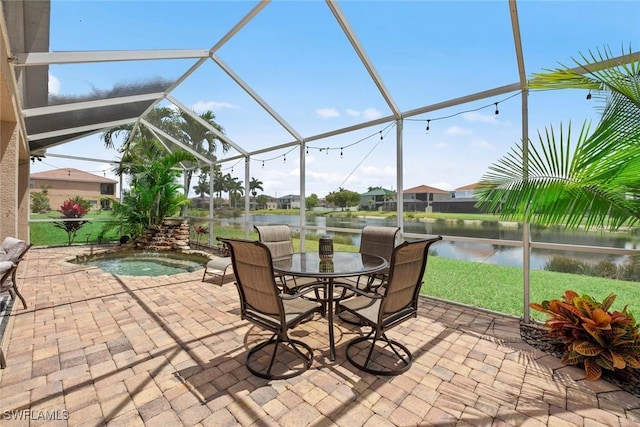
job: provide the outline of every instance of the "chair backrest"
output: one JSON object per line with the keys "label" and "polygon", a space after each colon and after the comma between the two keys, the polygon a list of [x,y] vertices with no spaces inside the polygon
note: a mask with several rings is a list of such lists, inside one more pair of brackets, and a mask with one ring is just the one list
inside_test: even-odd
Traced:
{"label": "chair backrest", "polygon": [[258,233],[260,242],[267,246],[271,252],[272,258],[278,258],[284,256],[291,255],[293,252],[293,244],[291,231],[288,225],[280,224],[274,224],[270,225],[255,225],[254,227]]}
{"label": "chair backrest", "polygon": [[417,311],[417,302],[426,266],[429,249],[431,245],[443,239],[441,235],[435,238],[403,243],[396,247],[393,251],[391,259],[389,277],[380,309],[379,321],[390,315],[404,311]]}
{"label": "chair backrest", "polygon": [[361,239],[359,252],[365,254],[381,256],[382,257],[389,262],[391,258],[393,250],[395,246],[396,237],[400,227],[378,226],[366,226],[362,228]]}
{"label": "chair backrest", "polygon": [[6,237],[0,246],[0,261],[10,261],[16,263],[22,258],[27,251],[31,245],[28,245],[25,241],[21,240],[11,237]]}
{"label": "chair backrest", "polygon": [[255,319],[255,313],[277,318],[278,322],[284,319],[284,314],[283,306],[274,277],[272,259],[269,248],[265,245],[256,241],[233,239],[219,239],[229,246],[237,286],[240,298],[242,315]]}

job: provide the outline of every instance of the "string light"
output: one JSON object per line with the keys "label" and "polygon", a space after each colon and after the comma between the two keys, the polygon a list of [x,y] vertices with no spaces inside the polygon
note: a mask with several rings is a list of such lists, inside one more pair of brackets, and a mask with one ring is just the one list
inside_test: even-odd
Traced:
{"label": "string light", "polygon": [[590,88],[589,91],[586,97],[587,100],[590,100],[592,97]]}
{"label": "string light", "polygon": [[286,163],[286,155],[287,154],[283,155],[283,163]]}
{"label": "string light", "polygon": [[[461,111],[448,115],[440,117],[426,119],[427,124],[426,129],[427,133],[430,129],[430,123],[433,119],[433,121],[446,119],[450,118],[467,113],[478,111],[492,106],[495,108],[494,115],[499,115],[498,104],[506,101],[512,98],[521,94],[523,92],[519,91],[499,101],[476,108]],[[416,119],[406,118],[403,120],[410,121],[425,121],[425,119]]]}
{"label": "string light", "polygon": [[341,147],[340,150],[340,157],[342,160],[343,156],[343,147]]}

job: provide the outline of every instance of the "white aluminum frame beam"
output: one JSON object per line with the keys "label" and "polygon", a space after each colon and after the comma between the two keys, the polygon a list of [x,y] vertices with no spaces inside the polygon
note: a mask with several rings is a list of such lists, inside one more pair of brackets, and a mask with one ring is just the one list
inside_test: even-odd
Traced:
{"label": "white aluminum frame beam", "polygon": [[80,110],[125,104],[160,99],[165,95],[162,91],[157,93],[154,93],[113,98],[102,99],[86,101],[32,108],[24,109],[22,112],[25,117],[33,117],[51,114],[61,113]]}
{"label": "white aluminum frame beam", "polygon": [[137,116],[131,118],[114,121],[71,128],[68,128],[36,134],[28,135],[28,140],[33,141],[67,135],[71,135],[77,133],[81,133],[113,128],[135,122],[138,118]]}
{"label": "white aluminum frame beam", "polygon": [[190,153],[207,164],[208,165],[212,165],[212,160],[207,158],[201,154],[197,152],[190,147],[179,141],[173,137],[169,135],[159,128],[144,119],[140,119],[140,122],[154,132],[158,134],[182,148],[184,150]]}
{"label": "white aluminum frame beam", "polygon": [[[529,166],[528,151],[528,144],[529,140],[528,129],[528,94],[529,94],[520,31],[516,0],[509,0],[509,6],[517,65],[518,69],[520,89],[522,92],[521,98],[522,106],[521,117],[522,121],[521,132],[522,130],[521,139],[523,142],[523,178],[527,179]],[[522,230],[523,284],[523,306],[524,322],[530,322],[530,273],[531,249],[530,226],[529,221],[524,221]]]}
{"label": "white aluminum frame beam", "polygon": [[211,55],[211,59],[233,80],[271,116],[288,132],[300,143],[303,143],[303,137],[291,126],[261,97],[245,82],[223,61],[215,55]]}
{"label": "white aluminum frame beam", "polygon": [[351,27],[342,11],[335,0],[326,0],[326,3],[354,49],[379,91],[385,100],[390,109],[393,113],[395,119],[399,119],[401,115],[400,111],[395,102],[392,98],[390,93],[387,89],[368,56],[364,48],[358,39],[356,34]]}
{"label": "white aluminum frame beam", "polygon": [[120,51],[76,51],[54,52],[37,52],[17,54],[12,60],[13,65],[18,66],[37,66],[57,64],[68,64],[102,62],[134,61],[153,60],[167,60],[184,59],[205,58],[210,56],[209,50],[203,49],[189,49],[179,50],[142,50]]}
{"label": "white aluminum frame beam", "polygon": [[228,137],[212,126],[208,123],[186,106],[176,99],[169,95],[165,98],[178,107],[182,111],[186,113],[204,127],[212,132],[219,139],[227,143],[244,155],[248,155],[247,151],[242,148]]}

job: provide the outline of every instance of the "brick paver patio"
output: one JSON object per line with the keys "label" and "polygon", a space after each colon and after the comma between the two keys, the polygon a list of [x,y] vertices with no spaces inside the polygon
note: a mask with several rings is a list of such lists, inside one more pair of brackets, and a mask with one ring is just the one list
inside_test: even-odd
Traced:
{"label": "brick paver patio", "polygon": [[520,340],[519,320],[422,298],[420,316],[394,329],[390,334],[413,350],[416,361],[407,373],[394,377],[379,377],[356,370],[344,358],[345,343],[361,331],[356,327],[337,322],[337,361],[329,362],[326,321],[319,316],[295,329],[291,335],[310,344],[316,353],[312,368],[291,380],[266,381],[251,375],[243,364],[247,349],[267,334],[239,318],[237,291],[230,281],[222,286],[201,282],[202,270],[171,276],[151,277],[114,276],[97,269],[65,262],[75,254],[89,251],[85,248],[31,249],[17,274],[29,308],[14,307],[6,356],[8,367],[0,372],[0,416],[2,425],[59,425],[234,426],[271,425],[294,426],[532,426],[628,426],[640,424],[640,399],[604,381],[587,382],[581,369],[563,366],[557,358],[539,352]]}

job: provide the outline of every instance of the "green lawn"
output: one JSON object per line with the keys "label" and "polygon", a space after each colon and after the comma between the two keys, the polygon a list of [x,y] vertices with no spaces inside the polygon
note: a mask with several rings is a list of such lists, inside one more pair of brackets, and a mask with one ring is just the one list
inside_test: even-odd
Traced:
{"label": "green lawn", "polygon": [[[109,211],[99,213],[90,211],[84,218],[90,221],[86,224],[78,231],[74,240],[74,244],[98,243],[99,235],[111,241],[118,240],[120,235],[118,227],[114,227],[103,235],[101,235],[101,231],[109,224],[114,224],[114,223]],[[52,222],[30,222],[30,242],[36,246],[45,246],[66,245],[68,241],[67,233],[63,230],[55,227]],[[31,214],[30,220],[60,219],[60,213],[52,211],[46,214]]]}
{"label": "green lawn", "polygon": [[[422,288],[423,294],[517,316],[523,316],[523,272],[520,268],[448,259],[430,255],[425,275],[425,282]],[[639,283],[547,271],[532,271],[530,279],[531,302],[560,298],[568,288],[581,294],[586,293],[599,300],[612,293],[619,295],[613,308],[620,311],[626,303],[630,311],[640,317],[640,288]],[[36,245],[67,245],[67,234],[49,223],[31,223],[31,242]],[[74,244],[84,244],[87,240],[87,232],[89,243],[96,243],[100,231],[110,218],[109,213],[99,215],[87,215],[93,222],[86,224],[78,233]],[[214,237],[244,238],[244,230],[239,227],[228,227],[214,226]],[[318,245],[317,236],[306,238],[305,249],[311,251],[317,251]],[[335,243],[335,251],[358,251],[357,246]],[[117,227],[106,235],[114,242],[120,237]],[[300,240],[294,237],[294,250],[300,251]],[[532,317],[543,320],[544,316],[531,310]],[[257,240],[258,236],[255,231],[250,231],[249,239]],[[208,242],[208,234],[200,237],[201,244]],[[432,248],[437,252],[437,244]],[[197,239],[194,232],[192,239]]]}
{"label": "green lawn", "polygon": [[[423,294],[521,317],[524,315],[523,292],[523,272],[522,268],[501,266],[491,264],[448,259],[430,255],[425,275],[425,282],[421,290]],[[568,288],[581,294],[586,293],[600,301],[611,293],[619,295],[612,309],[622,310],[625,304],[631,312],[640,317],[640,283],[555,272],[533,270],[530,277],[530,294],[531,302],[540,302],[544,300],[560,298]],[[214,232],[215,236],[234,238],[244,238],[244,230],[240,228],[215,227]],[[318,240],[305,239],[305,250],[318,251]],[[357,247],[351,245],[335,244],[335,251],[358,251]],[[531,317],[544,321],[545,316],[531,309]],[[300,240],[294,237],[294,250],[298,251],[300,247]],[[249,239],[258,239],[257,233],[251,231]],[[432,248],[437,253],[437,243]]]}

